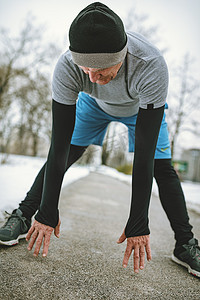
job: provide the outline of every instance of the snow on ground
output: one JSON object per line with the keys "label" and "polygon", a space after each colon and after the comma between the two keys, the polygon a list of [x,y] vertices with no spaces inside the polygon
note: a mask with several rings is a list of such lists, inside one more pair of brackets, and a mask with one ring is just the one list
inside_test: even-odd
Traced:
{"label": "snow on ground", "polygon": [[[17,207],[19,202],[23,200],[33,181],[39,170],[45,162],[45,158],[39,158],[23,156],[11,155],[10,154],[8,164],[0,165],[0,221],[4,220],[4,210],[10,212]],[[131,183],[131,176],[123,174],[112,168],[104,166],[93,167],[74,165],[69,169],[64,178],[63,185],[64,186],[73,182],[77,180],[82,177],[87,176],[91,171],[95,171],[106,175],[111,176],[127,183]],[[185,195],[188,208],[192,209],[199,213],[200,213],[200,183],[184,182],[182,185]],[[157,187],[155,181],[153,184],[153,194],[158,195]]]}
{"label": "snow on ground", "polygon": [[[184,193],[187,205],[188,208],[191,209],[200,214],[200,183],[196,183],[187,181],[181,183]],[[96,171],[119,179],[126,182],[131,183],[131,175],[126,175],[117,171],[118,170],[104,166],[100,166]],[[155,180],[153,180],[152,193],[157,196],[158,196],[158,190],[157,185]]]}
{"label": "snow on ground", "polygon": [[[185,196],[187,207],[188,208],[200,214],[200,183],[196,183],[188,181],[184,181],[186,182],[181,182],[182,188]],[[154,180],[152,190],[154,194],[158,196],[158,190],[156,182]]]}
{"label": "snow on ground", "polygon": [[[9,158],[8,164],[0,165],[0,222],[4,217],[4,211],[12,212],[24,198],[27,192],[30,188],[38,172],[45,162],[45,158],[30,157],[26,156],[10,155]],[[71,183],[76,180],[89,174],[89,168],[78,166],[72,166],[65,175],[63,182],[63,186]]]}

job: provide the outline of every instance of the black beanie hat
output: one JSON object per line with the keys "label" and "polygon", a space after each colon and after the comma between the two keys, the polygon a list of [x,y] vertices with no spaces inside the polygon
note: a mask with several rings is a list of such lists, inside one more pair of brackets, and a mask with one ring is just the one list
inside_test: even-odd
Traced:
{"label": "black beanie hat", "polygon": [[80,12],[71,24],[69,32],[70,49],[72,54],[73,61],[78,65],[93,68],[103,68],[115,65],[122,61],[125,57],[127,50],[127,38],[122,21],[118,15],[105,5],[99,2],[96,2],[89,5]]}

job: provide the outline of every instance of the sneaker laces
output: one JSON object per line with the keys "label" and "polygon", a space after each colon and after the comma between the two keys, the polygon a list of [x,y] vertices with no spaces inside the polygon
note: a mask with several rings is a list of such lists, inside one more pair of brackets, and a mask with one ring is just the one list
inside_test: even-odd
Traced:
{"label": "sneaker laces", "polygon": [[198,257],[199,261],[200,259],[200,247],[196,244],[194,245],[187,245],[187,247],[190,253],[192,258],[195,259]]}
{"label": "sneaker laces", "polygon": [[26,230],[27,226],[25,222],[26,220],[26,218],[15,214],[11,214],[6,211],[4,212],[10,217],[6,217],[8,218],[6,223],[3,225],[3,229],[4,228],[8,230],[12,231],[13,228],[17,223],[20,218],[21,224],[21,228],[22,230]]}

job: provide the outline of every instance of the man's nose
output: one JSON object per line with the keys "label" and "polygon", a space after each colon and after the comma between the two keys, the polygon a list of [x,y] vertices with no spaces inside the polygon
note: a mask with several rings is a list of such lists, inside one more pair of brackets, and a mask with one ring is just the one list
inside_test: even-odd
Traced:
{"label": "man's nose", "polygon": [[95,83],[100,77],[100,74],[94,72],[88,71],[89,78],[91,82]]}

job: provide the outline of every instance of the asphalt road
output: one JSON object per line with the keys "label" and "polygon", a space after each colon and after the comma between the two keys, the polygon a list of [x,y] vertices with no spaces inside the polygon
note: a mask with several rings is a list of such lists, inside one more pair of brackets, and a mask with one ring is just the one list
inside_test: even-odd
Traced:
{"label": "asphalt road", "polygon": [[[150,215],[152,261],[147,263],[144,270],[137,274],[133,273],[133,263],[131,259],[126,270],[121,266],[126,243],[119,245],[116,242],[123,230],[129,213],[130,199],[130,186],[113,178],[92,172],[90,175],[77,181],[62,190],[60,205],[60,213],[62,225],[60,239],[52,237],[48,256],[44,258],[40,257],[34,258],[31,253],[27,251],[27,244],[25,240],[20,241],[19,245],[8,247],[1,246],[0,251],[0,299],[5,300],[44,300],[93,300],[103,299],[112,300],[146,299],[150,300],[159,299],[183,299],[200,300],[200,279],[188,274],[187,270],[170,260],[174,245],[173,234],[158,198],[153,196],[151,200]],[[200,216],[193,212],[189,211],[191,221],[196,236],[200,241]]]}

